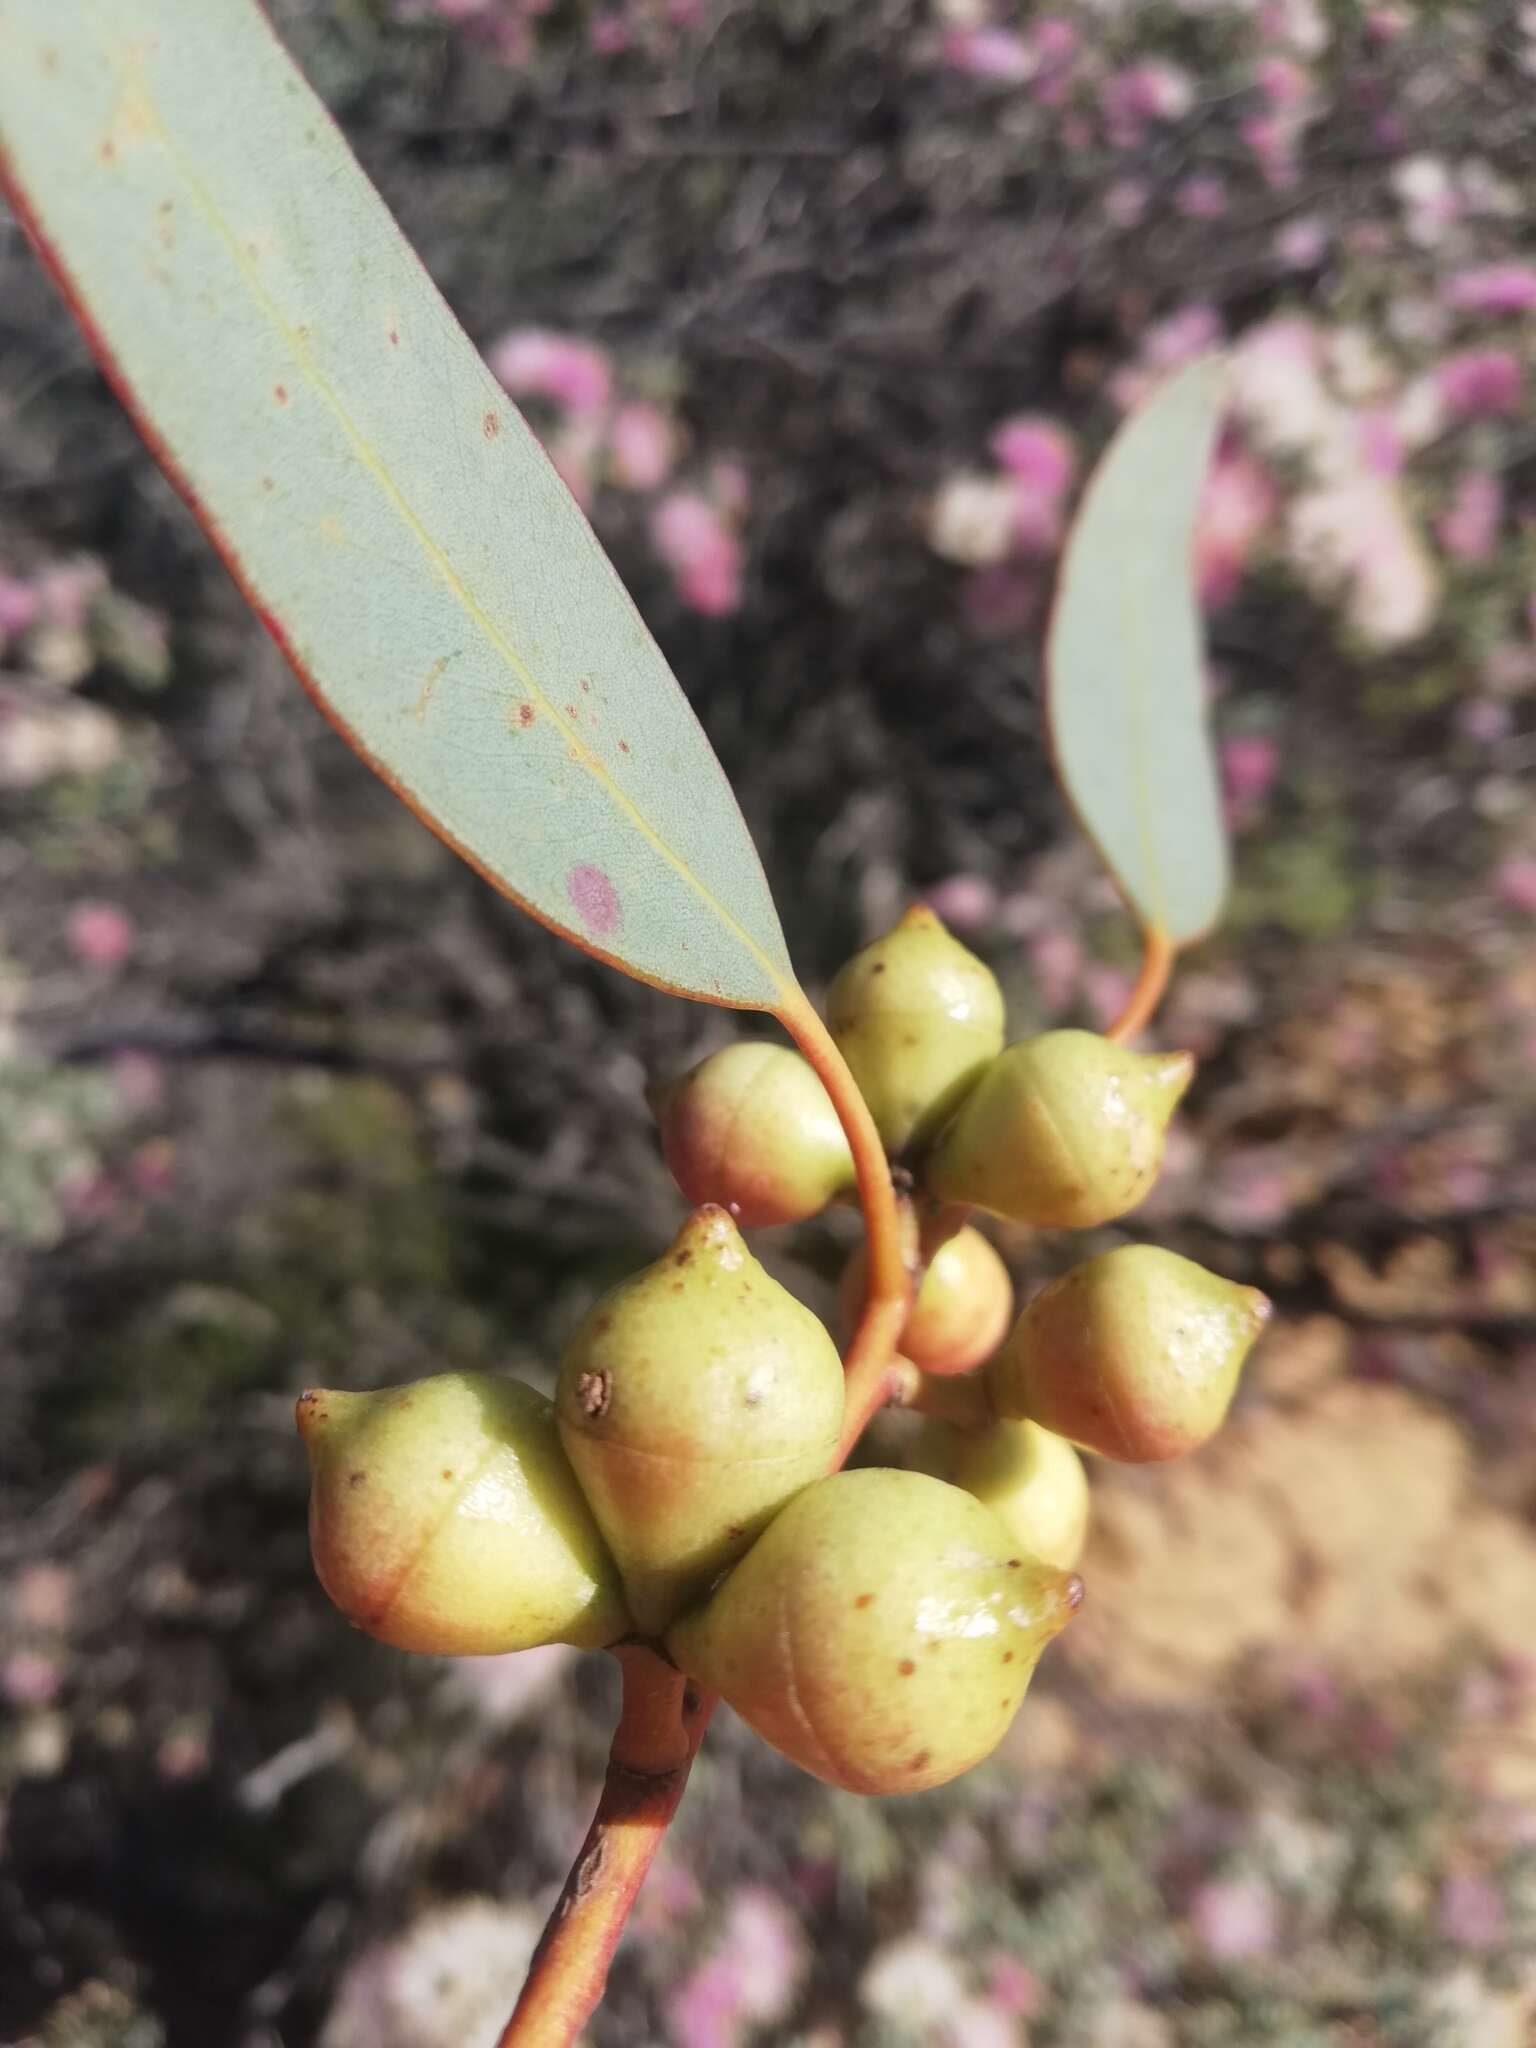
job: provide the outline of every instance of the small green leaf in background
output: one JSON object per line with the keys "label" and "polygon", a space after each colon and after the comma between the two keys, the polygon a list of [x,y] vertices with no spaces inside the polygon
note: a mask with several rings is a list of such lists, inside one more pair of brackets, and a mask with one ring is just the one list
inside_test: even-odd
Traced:
{"label": "small green leaf in background", "polygon": [[1220,415],[1224,370],[1219,358],[1204,358],[1172,377],[1124,423],[1093,473],[1066,546],[1047,648],[1047,716],[1058,775],[1074,808],[1139,920],[1178,945],[1200,937],[1217,921],[1227,887],[1229,862],[1206,706],[1201,624],[1192,566],[1195,521]]}
{"label": "small green leaf in background", "polygon": [[724,773],[675,680],[575,503],[444,303],[254,0],[0,0],[0,175],[124,401],[317,701],[353,745],[436,831],[534,916],[620,968],[673,991],[744,1007],[777,1008],[795,986],[766,880]]}

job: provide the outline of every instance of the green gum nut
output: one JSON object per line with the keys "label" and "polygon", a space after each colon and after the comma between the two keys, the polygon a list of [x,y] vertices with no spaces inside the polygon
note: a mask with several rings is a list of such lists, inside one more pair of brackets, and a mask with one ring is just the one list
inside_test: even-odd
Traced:
{"label": "green gum nut", "polygon": [[453,1373],[369,1393],[310,1390],[297,1403],[297,1420],[311,1463],[310,1536],[316,1574],[335,1604],[361,1630],[397,1648],[448,1655],[496,1654],[557,1642],[600,1648],[631,1630],[618,1574],[561,1447],[551,1402],[521,1382],[486,1373]]}
{"label": "green gum nut", "polygon": [[[898,1342],[902,1354],[921,1370],[939,1377],[964,1374],[985,1361],[1003,1341],[1013,1317],[1013,1288],[1008,1269],[990,1242],[972,1227],[967,1225],[937,1248],[929,1262]],[[850,1261],[841,1283],[840,1309],[849,1334],[856,1328],[866,1287],[867,1257],[862,1248]]]}
{"label": "green gum nut", "polygon": [[1079,1560],[1087,1532],[1090,1494],[1082,1460],[1071,1444],[1032,1421],[1004,1420],[978,1432],[960,1432],[949,1476],[954,1483],[992,1510],[1021,1547],[1059,1569],[1070,1570]]}
{"label": "green gum nut", "polygon": [[797,1222],[816,1215],[855,1183],[854,1166],[847,1139],[825,1088],[803,1056],[785,1047],[744,1041],[712,1054],[672,1087],[658,1091],[656,1106],[664,1155],[681,1191],[691,1203],[721,1205],[745,1228]]}
{"label": "green gum nut", "polygon": [[1172,1458],[1198,1447],[1217,1430],[1230,1405],[1242,1364],[1268,1318],[1271,1307],[1262,1292],[1224,1279],[1173,1253],[1153,1246],[1126,1246],[1086,1261],[1046,1288],[1028,1304],[1007,1343],[987,1368],[987,1384],[998,1415],[1032,1419],[1069,1440],[1124,1462],[1148,1462]]}
{"label": "green gum nut", "polygon": [[949,934],[938,917],[924,906],[914,906],[888,934],[854,956],[833,980],[828,999],[828,1024],[869,1107],[887,1151],[893,1155],[921,1149],[950,1118],[1004,1042],[1004,1009],[1001,991],[989,968]]}
{"label": "green gum nut", "polygon": [[830,1464],[841,1428],[845,1382],[837,1349],[821,1322],[761,1268],[723,1208],[705,1207],[694,1212],[665,1256],[605,1296],[579,1326],[564,1354],[556,1396],[561,1441],[624,1578],[631,1609],[642,1631],[656,1633],[748,1547],[771,1516]]}
{"label": "green gum nut", "polygon": [[1019,1550],[996,1516],[966,1493],[921,1473],[870,1468],[823,1477],[789,1503],[703,1607],[677,1621],[666,1637],[669,1652],[686,1675],[715,1690],[767,1741],[811,1774],[850,1791],[874,1795],[918,1791],[950,1780],[992,1752],[1014,1716],[1042,1650],[1073,1614],[1082,1597],[1081,1582]]}
{"label": "green gum nut", "polygon": [[1194,1071],[1189,1053],[1138,1054],[1093,1033],[1063,1029],[1014,1043],[994,1060],[934,1147],[923,1170],[924,1185],[938,1200],[973,1205],[1015,1222],[1045,1228],[1092,1228],[1135,1209],[1150,1191],[1160,1170],[1167,1124]]}

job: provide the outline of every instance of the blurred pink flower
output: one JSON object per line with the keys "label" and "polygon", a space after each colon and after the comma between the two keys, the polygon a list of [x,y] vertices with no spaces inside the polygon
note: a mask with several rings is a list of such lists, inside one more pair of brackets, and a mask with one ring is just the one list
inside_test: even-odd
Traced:
{"label": "blurred pink flower", "polygon": [[35,1650],[19,1650],[6,1658],[0,1666],[0,1694],[14,1707],[32,1707],[48,1705],[57,1697],[63,1685],[63,1670],[55,1658]]}
{"label": "blurred pink flower", "polygon": [[1198,514],[1195,542],[1195,571],[1201,602],[1210,609],[1229,602],[1236,592],[1259,539],[1275,519],[1278,503],[1276,491],[1267,471],[1247,450],[1229,445],[1220,450],[1208,474]]}
{"label": "blurred pink flower", "polygon": [[602,56],[619,54],[628,48],[631,40],[630,26],[626,19],[618,12],[605,12],[594,17],[589,25],[588,36],[590,46],[595,54]]}
{"label": "blurred pink flower", "polygon": [[1033,415],[1020,415],[999,423],[989,439],[989,449],[1001,467],[1045,496],[1059,497],[1071,483],[1077,462],[1072,437],[1052,419]]}
{"label": "blurred pink flower", "polygon": [[782,2018],[792,2004],[804,1964],[804,1943],[798,1926],[768,1891],[745,1885],[732,1900],[717,1948],[681,1985],[669,2005],[669,2019],[679,2048],[736,2048],[751,2028]]}
{"label": "blurred pink flower", "polygon": [[38,617],[40,604],[37,592],[31,585],[0,571],[0,643],[24,633]]}
{"label": "blurred pink flower", "polygon": [[21,1567],[9,1584],[8,1601],[10,1616],[20,1626],[56,1634],[66,1632],[73,1617],[77,1587],[77,1575],[74,1568],[55,1563],[45,1562]]}
{"label": "blurred pink flower", "polygon": [[1509,860],[1501,864],[1494,874],[1494,893],[1497,899],[1508,907],[1529,915],[1536,915],[1536,858],[1524,857]]}
{"label": "blurred pink flower", "polygon": [[38,615],[52,625],[77,630],[86,625],[92,608],[108,587],[107,574],[102,564],[89,557],[79,557],[50,565],[34,578],[32,587],[37,603]]}
{"label": "blurred pink flower", "polygon": [[1276,109],[1296,108],[1305,103],[1311,91],[1310,75],[1299,65],[1284,56],[1270,55],[1261,59],[1255,67],[1255,81],[1263,97]]}
{"label": "blurred pink flower", "polygon": [[1228,194],[1226,184],[1221,178],[1208,174],[1198,174],[1187,179],[1180,185],[1175,195],[1175,204],[1179,212],[1187,218],[1202,220],[1214,220],[1223,217],[1228,209]]}
{"label": "blurred pink flower", "polygon": [[1460,273],[1448,282],[1443,295],[1449,304],[1463,310],[1486,315],[1528,312],[1536,309],[1536,264],[1508,261]]}
{"label": "blurred pink flower", "polygon": [[119,907],[104,902],[81,902],[71,910],[65,925],[65,941],[75,958],[86,965],[109,970],[119,968],[134,951],[137,937],[133,919]]}
{"label": "blurred pink flower", "polygon": [[1150,188],[1143,179],[1125,178],[1114,182],[1105,190],[1101,204],[1105,217],[1116,227],[1127,229],[1137,226],[1145,216],[1150,199]]}
{"label": "blurred pink flower", "polygon": [[1504,1899],[1492,1881],[1483,1873],[1467,1871],[1450,1875],[1442,1885],[1437,1910],[1440,1931],[1447,1940],[1462,1948],[1484,1950],[1497,1946],[1506,1934],[1507,1914]]}
{"label": "blurred pink flower", "polygon": [[1213,1881],[1201,1886],[1191,1899],[1188,1919],[1197,1938],[1210,1956],[1222,1961],[1239,1961],[1273,1954],[1280,1933],[1278,1902],[1271,1885],[1256,1877]]}
{"label": "blurred pink flower", "polygon": [[1316,267],[1326,254],[1331,238],[1330,230],[1325,222],[1313,217],[1303,217],[1290,222],[1276,234],[1273,247],[1278,260],[1290,269],[1303,270]]}
{"label": "blurred pink flower", "polygon": [[942,37],[941,52],[944,63],[950,68],[975,76],[1011,82],[1022,82],[1034,77],[1040,60],[1020,36],[1002,28],[952,28]]}
{"label": "blurred pink flower", "polygon": [[1298,176],[1296,155],[1297,125],[1288,115],[1268,112],[1251,116],[1240,124],[1239,133],[1253,155],[1261,174],[1272,190],[1288,191],[1296,184]]}
{"label": "blurred pink flower", "polygon": [[1469,472],[1459,480],[1450,505],[1436,523],[1436,533],[1451,557],[1467,563],[1486,562],[1496,549],[1503,512],[1503,489],[1500,479],[1490,472]]}
{"label": "blurred pink flower", "polygon": [[621,405],[614,416],[609,432],[610,467],[613,481],[622,488],[640,491],[652,491],[664,483],[673,465],[677,437],[672,422],[658,406],[639,399]]}
{"label": "blurred pink flower", "polygon": [[1465,737],[1481,744],[1495,744],[1507,737],[1512,729],[1512,714],[1508,705],[1496,698],[1478,697],[1464,702],[1457,715],[1457,727]]}
{"label": "blurred pink flower", "polygon": [[1491,417],[1520,411],[1524,375],[1521,361],[1511,350],[1495,348],[1463,351],[1442,361],[1436,374],[1439,393],[1449,411],[1465,417]]}
{"label": "blurred pink flower", "polygon": [[998,898],[994,885],[984,877],[957,873],[936,884],[924,892],[924,900],[943,921],[957,931],[972,932],[981,930],[991,924],[996,915]]}
{"label": "blurred pink flower", "polygon": [[1280,750],[1273,739],[1257,734],[1235,736],[1221,743],[1219,754],[1222,785],[1229,802],[1236,808],[1247,810],[1259,804],[1269,793],[1277,777],[1280,764]]}
{"label": "blurred pink flower", "polygon": [[1119,149],[1137,146],[1152,123],[1176,120],[1188,112],[1194,101],[1194,83],[1186,71],[1162,59],[1145,59],[1111,75],[1100,91],[1100,104],[1110,142]]}
{"label": "blurred pink flower", "polygon": [[1002,2010],[1026,2019],[1040,2011],[1046,2002],[1045,1987],[1035,1973],[1009,1953],[1003,1952],[993,1957],[987,1972],[988,1995],[994,2005]]}
{"label": "blurred pink flower", "polygon": [[607,357],[597,346],[576,337],[531,327],[512,330],[490,349],[487,359],[494,375],[513,397],[535,396],[548,399],[577,414],[600,412],[608,403],[613,379]]}
{"label": "blurred pink flower", "polygon": [[1380,477],[1396,477],[1404,467],[1406,452],[1396,415],[1391,409],[1379,406],[1365,409],[1355,417],[1355,433],[1361,464],[1368,474]]}
{"label": "blurred pink flower", "polygon": [[724,616],[740,608],[743,567],[740,543],[713,504],[697,492],[675,491],[656,503],[650,522],[652,545],[671,571],[680,599],[691,609],[705,616]]}

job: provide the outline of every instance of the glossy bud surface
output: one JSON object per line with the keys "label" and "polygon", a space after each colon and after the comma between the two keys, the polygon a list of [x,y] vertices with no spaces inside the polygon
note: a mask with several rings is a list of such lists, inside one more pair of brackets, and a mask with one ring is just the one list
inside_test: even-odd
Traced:
{"label": "glossy bud surface", "polygon": [[851,1791],[874,1794],[916,1791],[947,1781],[991,1753],[1011,1722],[1041,1652],[1081,1602],[1081,1582],[1021,1552],[993,1513],[962,1491],[919,1473],[868,1468],[821,1478],[782,1511],[705,1605],[676,1623],[666,1638],[670,1652],[687,1675],[717,1690],[762,1737],[812,1774]]}
{"label": "glossy bud surface", "polygon": [[666,1254],[599,1301],[574,1334],[562,1362],[556,1400],[562,1442],[625,1580],[631,1608],[641,1629],[654,1633],[744,1550],[779,1507],[829,1466],[841,1428],[844,1387],[840,1357],[825,1326],[762,1268],[723,1209],[707,1207],[693,1213]]}
{"label": "glossy bud surface", "polygon": [[744,1229],[794,1222],[814,1216],[854,1183],[854,1168],[847,1140],[825,1087],[802,1056],[786,1047],[744,1041],[715,1052],[659,1097],[658,1118],[664,1155],[681,1191],[694,1204],[714,1203],[726,1208]]}
{"label": "glossy bud surface", "polygon": [[1028,1417],[1072,1441],[1124,1462],[1146,1462],[1176,1457],[1203,1444],[1219,1426],[1230,1404],[1243,1362],[1269,1316],[1269,1302],[1257,1289],[1232,1283],[1165,1249],[1142,1245],[1122,1247],[1085,1262],[1043,1290],[1027,1305],[1007,1343],[986,1371],[994,1407],[1003,1417]]}
{"label": "glossy bud surface", "polygon": [[1047,1228],[1092,1228],[1136,1208],[1152,1188],[1160,1170],[1167,1124],[1194,1071],[1189,1054],[1139,1054],[1093,1033],[1063,1029],[1012,1044],[989,1066],[935,1146],[923,1170],[924,1186],[941,1201],[971,1204],[1018,1223]]}
{"label": "glossy bud surface", "polygon": [[560,1445],[551,1402],[521,1382],[486,1373],[452,1373],[374,1392],[308,1391],[297,1402],[297,1419],[311,1462],[310,1533],[316,1573],[331,1599],[360,1629],[395,1647],[439,1654],[497,1654],[558,1641],[591,1648],[612,1642],[631,1628],[617,1572]]}
{"label": "glossy bud surface", "polygon": [[1004,1041],[1004,1002],[996,980],[985,964],[953,938],[933,911],[917,905],[885,936],[854,956],[834,979],[828,998],[828,1024],[869,1106],[888,1153],[897,1154],[926,1145],[953,1113]]}
{"label": "glossy bud surface", "polygon": [[[928,1265],[899,1342],[900,1352],[922,1371],[939,1376],[965,1373],[984,1362],[1002,1342],[1013,1320],[1013,1291],[1008,1269],[990,1242],[977,1230],[967,1225],[937,1248]],[[841,1284],[840,1305],[845,1325],[851,1335],[863,1303],[868,1265],[862,1249],[850,1261]]]}

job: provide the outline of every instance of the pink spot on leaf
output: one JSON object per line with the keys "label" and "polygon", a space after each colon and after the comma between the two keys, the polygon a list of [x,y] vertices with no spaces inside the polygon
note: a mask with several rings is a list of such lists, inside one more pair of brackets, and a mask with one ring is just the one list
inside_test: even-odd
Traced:
{"label": "pink spot on leaf", "polygon": [[605,935],[614,931],[620,923],[621,911],[617,893],[608,875],[596,866],[584,863],[573,866],[566,878],[567,893],[578,915],[588,930],[597,935]]}

